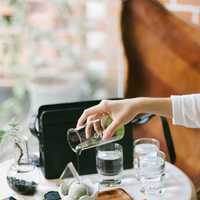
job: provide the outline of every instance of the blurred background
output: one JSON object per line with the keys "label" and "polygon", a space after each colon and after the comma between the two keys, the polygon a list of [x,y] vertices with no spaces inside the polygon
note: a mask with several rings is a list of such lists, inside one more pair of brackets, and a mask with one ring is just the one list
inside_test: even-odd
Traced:
{"label": "blurred background", "polygon": [[[14,0],[1,0],[0,5],[0,127],[4,126],[12,117],[16,117],[19,121],[23,121],[34,112],[43,104],[78,101],[92,99],[97,99],[117,97],[123,97],[124,91],[124,68],[123,49],[121,45],[120,24],[120,18],[121,0]],[[196,0],[161,0],[159,1],[172,11],[179,17],[188,22],[199,24],[200,20],[200,1]]]}
{"label": "blurred background", "polygon": [[120,11],[120,0],[86,0],[1,0],[0,3],[0,127],[4,126],[11,118],[16,117],[18,121],[23,121],[31,116],[34,111],[35,113],[40,105],[45,104],[79,101],[93,99],[99,99],[123,96],[123,53],[120,41],[119,21]]}

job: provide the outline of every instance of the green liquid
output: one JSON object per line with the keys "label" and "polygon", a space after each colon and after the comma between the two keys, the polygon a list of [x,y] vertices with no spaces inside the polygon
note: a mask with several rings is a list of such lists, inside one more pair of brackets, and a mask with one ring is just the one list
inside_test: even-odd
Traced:
{"label": "green liquid", "polygon": [[114,134],[120,138],[124,138],[123,137],[125,133],[125,127],[124,126],[119,128],[115,131],[117,132]]}
{"label": "green liquid", "polygon": [[[102,119],[102,126],[106,129],[112,122],[113,121],[111,117],[110,116],[106,116],[106,117]],[[119,139],[123,138],[124,134],[125,134],[125,130],[124,126],[120,127],[116,130],[116,131],[114,135],[115,136],[119,137]]]}

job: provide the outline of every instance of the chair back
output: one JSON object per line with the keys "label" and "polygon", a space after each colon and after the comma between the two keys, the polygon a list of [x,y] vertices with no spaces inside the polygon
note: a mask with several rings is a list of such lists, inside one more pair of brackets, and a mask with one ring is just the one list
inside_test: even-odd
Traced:
{"label": "chair back", "polygon": [[[136,97],[140,96],[159,97],[167,97],[171,95],[175,95],[193,93],[200,93],[200,29],[194,25],[188,24],[180,19],[168,10],[157,1],[153,0],[128,0],[123,2],[122,7],[121,20],[122,38],[127,61],[125,93],[125,97]],[[176,165],[184,170],[191,178],[197,188],[200,188],[200,134],[198,129],[189,129],[179,126],[172,126],[170,121],[170,127],[172,131],[177,155]],[[162,141],[161,149],[166,150],[166,145],[164,137],[161,133],[160,120],[154,118],[151,122],[144,126],[138,127],[134,134],[135,136],[154,137]]]}

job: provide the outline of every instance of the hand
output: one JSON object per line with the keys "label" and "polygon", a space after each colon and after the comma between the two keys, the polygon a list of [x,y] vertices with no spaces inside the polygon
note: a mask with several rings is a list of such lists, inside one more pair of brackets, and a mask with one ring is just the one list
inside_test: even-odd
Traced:
{"label": "hand", "polygon": [[[87,121],[88,122],[96,119],[102,116],[103,115],[108,115],[112,118],[112,122],[104,132],[103,135],[103,139],[110,138],[115,133],[116,129],[126,124],[130,121],[139,113],[140,109],[140,98],[134,98],[134,99],[114,100],[104,100],[100,102],[101,103],[97,105],[90,108],[86,109],[80,117],[78,121],[77,126],[78,127],[82,125]],[[90,128],[86,129],[86,137],[90,137],[90,133],[89,129]]]}

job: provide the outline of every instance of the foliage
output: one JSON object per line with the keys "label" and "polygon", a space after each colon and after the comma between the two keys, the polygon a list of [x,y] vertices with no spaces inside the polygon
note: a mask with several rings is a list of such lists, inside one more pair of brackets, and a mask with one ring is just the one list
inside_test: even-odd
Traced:
{"label": "foliage", "polygon": [[[12,119],[9,123],[5,128],[1,128],[0,131],[0,146],[6,144],[6,142],[10,140],[10,136],[12,138],[17,138],[17,133],[19,129],[18,126],[18,124],[15,119]],[[2,151],[2,148],[1,149]]]}
{"label": "foliage", "polygon": [[0,104],[0,111],[1,109],[0,115],[1,123],[0,125],[5,124],[3,123],[10,121],[8,120],[14,117],[19,118],[19,116],[23,116],[24,110],[25,108],[24,101],[26,94],[26,90],[24,85],[18,81],[13,87],[12,90],[12,97],[9,98],[4,101]]}
{"label": "foliage", "polygon": [[1,129],[0,130],[0,143],[2,139],[4,134],[5,134],[5,130]]}
{"label": "foliage", "polygon": [[19,125],[16,121],[15,119],[12,119],[8,125],[5,129],[0,129],[0,148],[1,150],[0,155],[0,159],[4,159],[10,155],[12,152],[12,155],[14,146],[19,153],[17,156],[16,162],[17,160],[18,164],[20,164],[22,156],[23,156],[22,142],[27,141],[27,138],[19,133]]}

